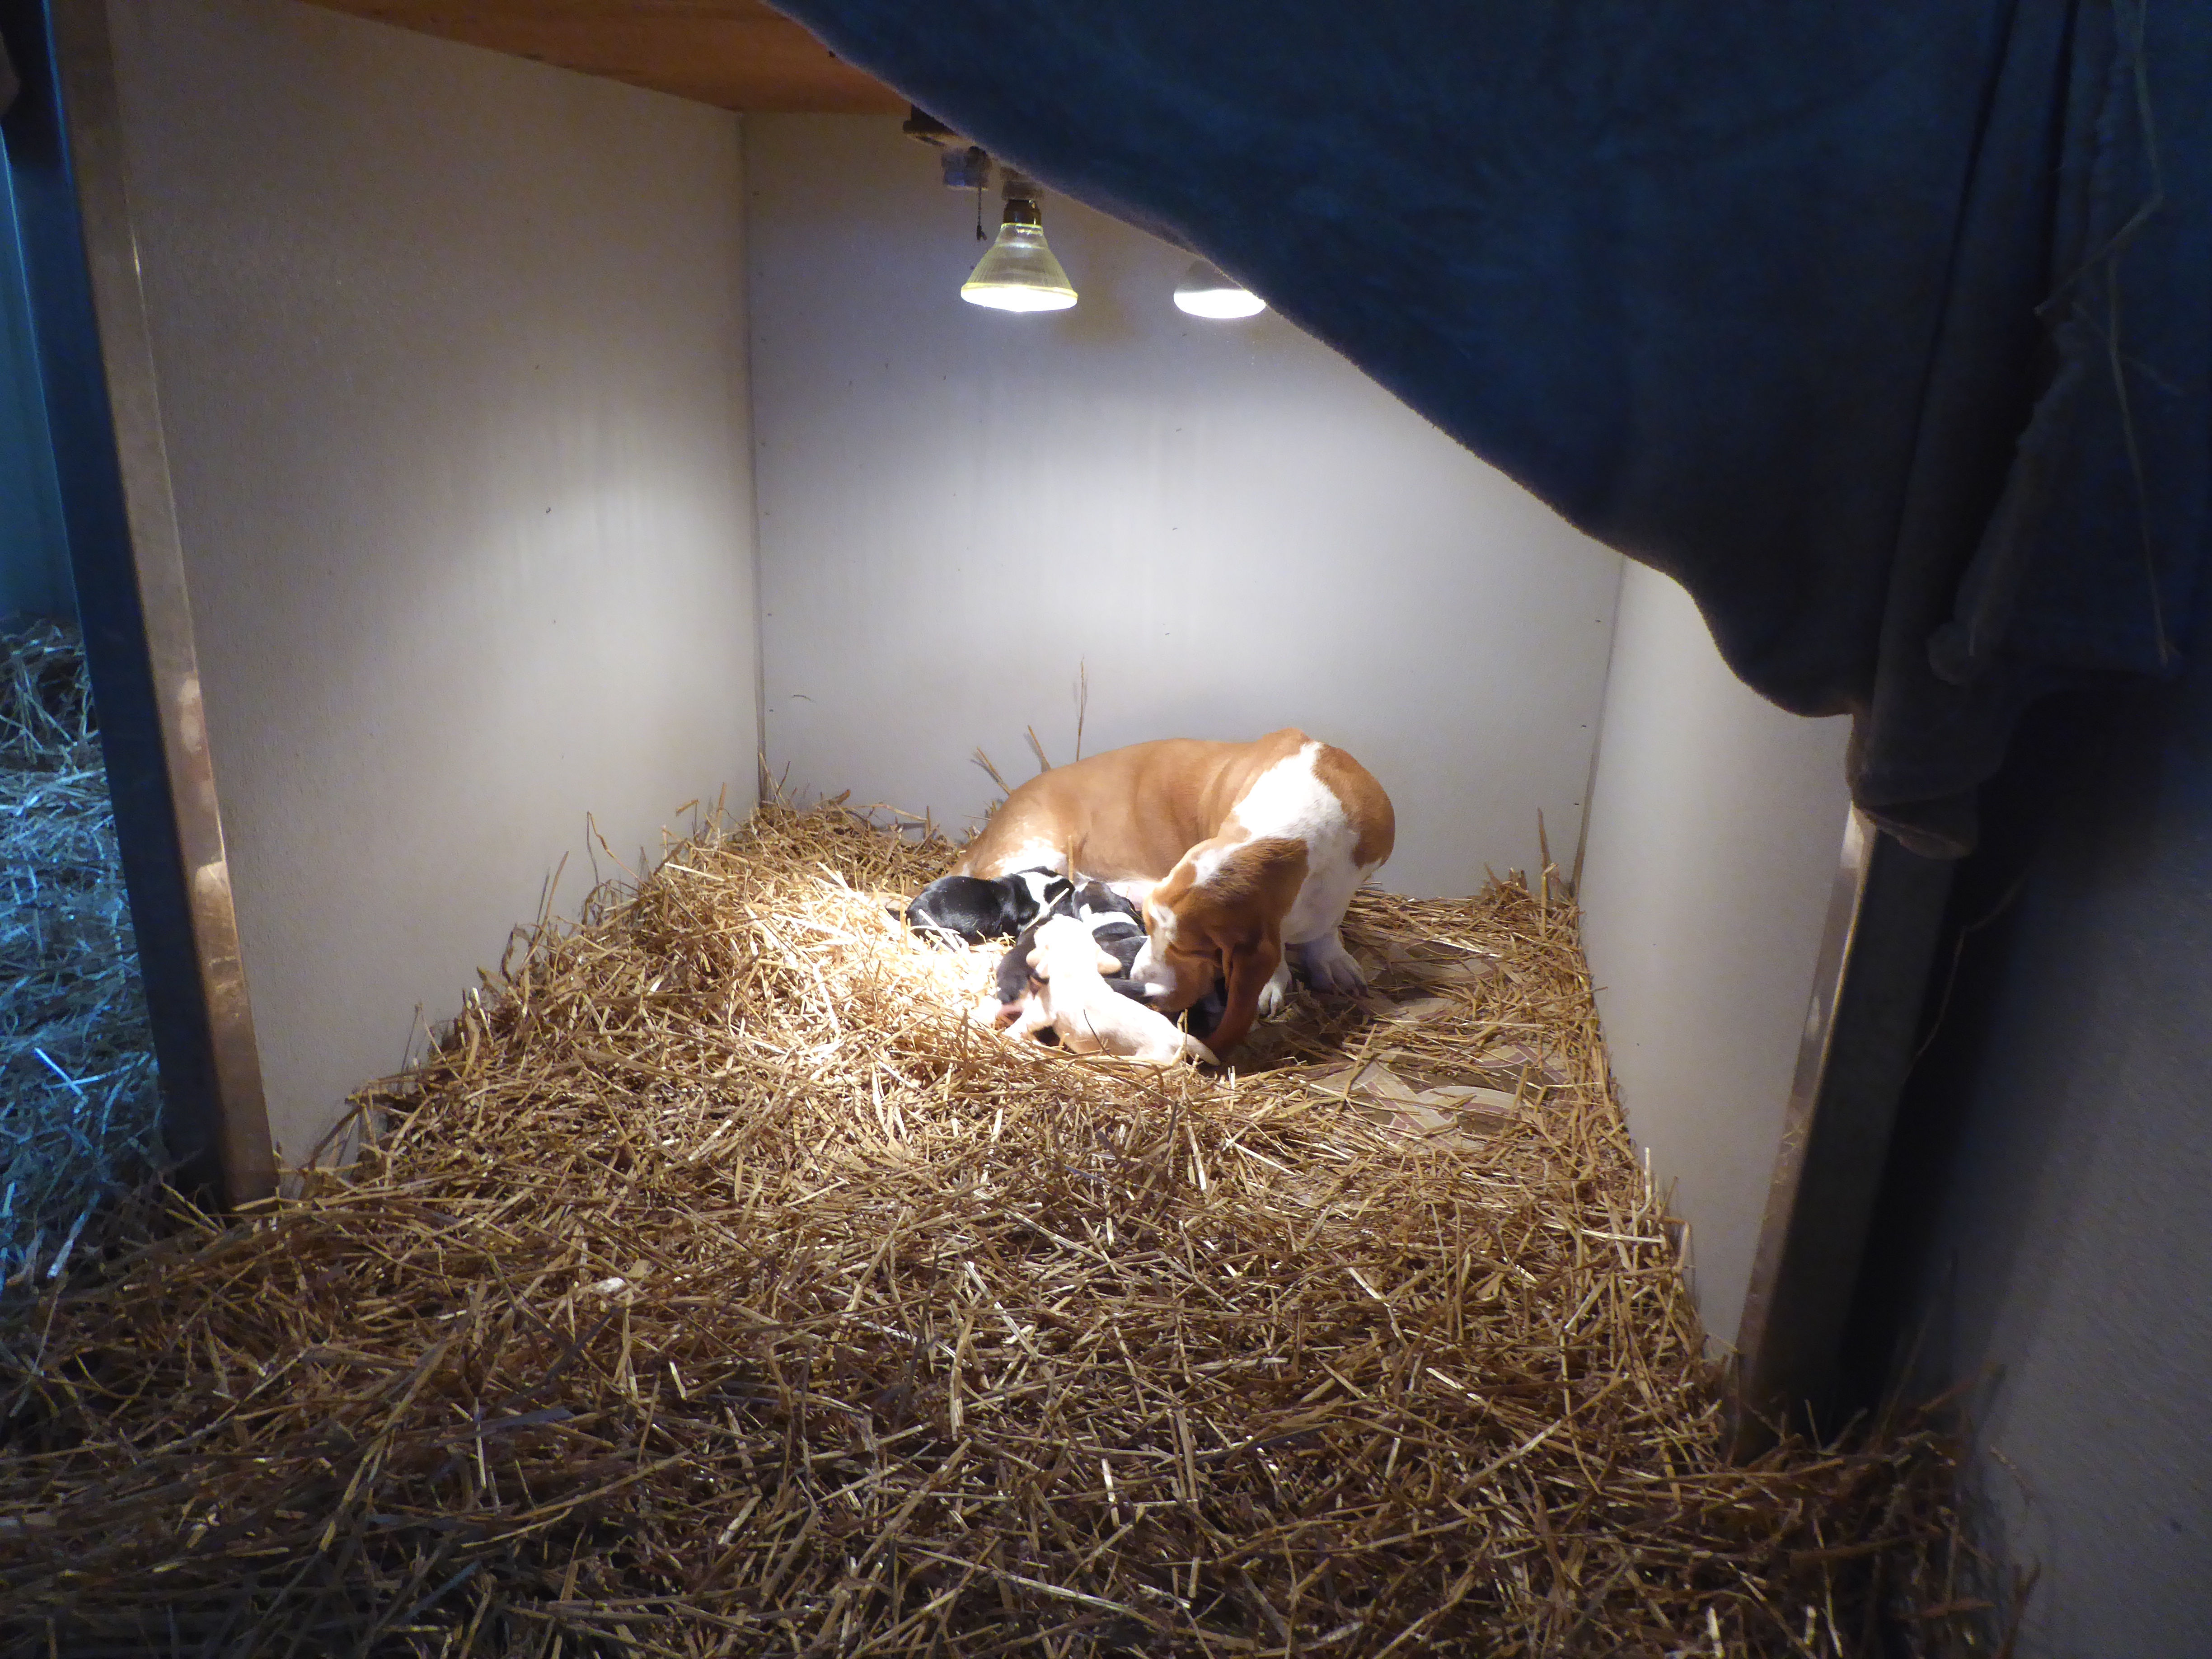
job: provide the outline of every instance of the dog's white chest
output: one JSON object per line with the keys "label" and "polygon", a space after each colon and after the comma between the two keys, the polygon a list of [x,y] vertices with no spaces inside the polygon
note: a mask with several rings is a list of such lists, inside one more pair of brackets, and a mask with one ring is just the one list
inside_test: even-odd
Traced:
{"label": "dog's white chest", "polygon": [[[1285,943],[1302,944],[1334,933],[1352,892],[1367,873],[1352,862],[1360,834],[1342,799],[1318,776],[1315,760],[1323,745],[1310,739],[1298,751],[1270,767],[1252,784],[1233,810],[1231,820],[1251,837],[1281,837],[1303,842],[1308,851],[1307,875],[1282,925]],[[1212,875],[1203,854],[1197,874],[1201,881]],[[1210,856],[1217,863],[1231,848]]]}

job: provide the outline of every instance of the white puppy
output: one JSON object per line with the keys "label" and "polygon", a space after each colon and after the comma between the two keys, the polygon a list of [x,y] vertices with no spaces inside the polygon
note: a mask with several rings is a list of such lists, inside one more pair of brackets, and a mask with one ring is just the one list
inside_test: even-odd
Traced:
{"label": "white puppy", "polygon": [[1131,1058],[1152,1066],[1170,1066],[1186,1056],[1209,1065],[1218,1064],[1212,1051],[1158,1012],[1115,991],[1103,981],[1103,971],[1121,972],[1121,962],[1101,950],[1089,926],[1075,916],[1054,916],[1037,929],[1029,962],[1038,985],[1026,998],[1021,1012],[1006,1033],[1020,1038],[1048,1026],[1058,1032],[1063,1047],[1074,1054],[1102,1053]]}

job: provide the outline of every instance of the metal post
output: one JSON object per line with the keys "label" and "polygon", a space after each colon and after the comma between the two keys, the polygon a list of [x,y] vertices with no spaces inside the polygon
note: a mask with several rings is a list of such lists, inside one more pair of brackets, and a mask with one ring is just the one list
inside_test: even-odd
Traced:
{"label": "metal post", "polygon": [[1911,854],[1854,811],[1846,830],[1784,1128],[1739,1334],[1735,1451],[1747,1457],[1771,1443],[1775,1426],[1828,1426],[1843,1339],[1915,1038],[1954,865]]}
{"label": "metal post", "polygon": [[114,68],[105,0],[0,0],[0,22],[23,88],[2,127],[19,207],[34,330],[74,575],[162,1089],[164,1138],[179,1184],[233,1206],[274,1191],[275,1170],[197,668],[196,646],[130,208]]}

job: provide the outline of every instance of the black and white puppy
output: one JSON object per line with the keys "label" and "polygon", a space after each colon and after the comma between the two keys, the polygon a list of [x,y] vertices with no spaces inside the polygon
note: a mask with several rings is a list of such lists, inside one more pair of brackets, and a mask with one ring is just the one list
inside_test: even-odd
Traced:
{"label": "black and white puppy", "polygon": [[[1000,962],[995,978],[1002,1026],[1017,1018],[1024,997],[1033,989],[1028,961],[1037,929],[1056,915],[1072,915],[1088,925],[1102,951],[1116,958],[1121,973],[1106,977],[1105,983],[1120,994],[1143,1003],[1149,1000],[1143,982],[1128,978],[1128,970],[1147,939],[1139,906],[1104,884],[1095,881],[1074,886],[1045,902]],[[1207,995],[1188,1011],[1187,1029],[1202,1042],[1218,1024],[1225,1008],[1225,994],[1218,981]]]}
{"label": "black and white puppy", "polygon": [[993,879],[950,875],[929,884],[906,906],[906,921],[910,929],[936,943],[949,945],[957,939],[971,945],[1017,935],[1072,890],[1072,883],[1048,868],[1033,868]]}

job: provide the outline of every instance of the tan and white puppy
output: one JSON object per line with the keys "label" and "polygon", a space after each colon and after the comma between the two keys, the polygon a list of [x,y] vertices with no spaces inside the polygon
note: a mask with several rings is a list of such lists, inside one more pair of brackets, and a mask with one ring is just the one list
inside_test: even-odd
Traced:
{"label": "tan and white puppy", "polygon": [[1218,1063],[1207,1046],[1186,1034],[1165,1015],[1113,989],[1102,976],[1104,971],[1120,972],[1119,959],[1101,949],[1088,924],[1073,915],[1049,918],[1038,927],[1030,955],[1030,967],[1036,983],[1024,1000],[1020,1014],[1006,1030],[1008,1037],[1023,1038],[1048,1025],[1058,1032],[1062,1048],[1073,1054],[1109,1054],[1163,1067],[1188,1056],[1207,1065]]}
{"label": "tan and white puppy", "polygon": [[1258,1014],[1279,1010],[1289,988],[1288,950],[1318,989],[1353,992],[1365,978],[1342,945],[1337,931],[1353,890],[1388,859],[1395,842],[1395,815],[1382,787],[1348,754],[1288,727],[1248,744],[1174,738],[1129,746],[1045,772],[1016,789],[955,864],[954,873],[990,878],[1043,864],[1106,881],[1143,903],[1149,939],[1130,970],[1158,1006],[1171,1012],[1191,1006],[1218,976],[1225,983],[1228,1007],[1208,1042],[1221,1054],[1243,1039]]}

